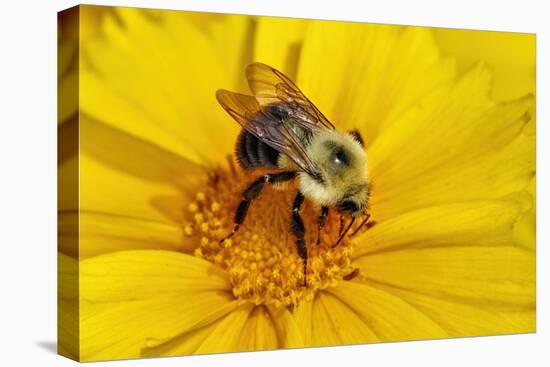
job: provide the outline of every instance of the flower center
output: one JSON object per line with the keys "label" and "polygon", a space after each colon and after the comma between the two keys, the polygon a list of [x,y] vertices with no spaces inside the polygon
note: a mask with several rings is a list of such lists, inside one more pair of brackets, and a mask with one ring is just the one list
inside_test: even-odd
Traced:
{"label": "flower center", "polygon": [[354,271],[351,265],[351,241],[346,237],[334,248],[342,226],[339,213],[330,212],[317,244],[319,208],[306,200],[301,208],[301,214],[306,230],[305,240],[308,248],[309,258],[307,264],[307,286],[304,285],[303,260],[298,254],[295,238],[291,231],[291,209],[296,190],[295,184],[290,184],[284,188],[276,188],[266,185],[258,198],[252,201],[244,222],[234,236],[220,244],[220,240],[229,234],[234,226],[235,210],[242,199],[241,192],[252,182],[264,172],[246,172],[236,167],[230,159],[229,169],[215,168],[210,171],[206,182],[196,194],[195,199],[188,207],[188,219],[184,224],[184,234],[197,242],[194,255],[208,260],[226,270],[229,275],[235,297],[258,304],[267,304],[292,308],[296,306],[301,299],[312,299],[315,291],[334,285],[342,279],[347,279]]}

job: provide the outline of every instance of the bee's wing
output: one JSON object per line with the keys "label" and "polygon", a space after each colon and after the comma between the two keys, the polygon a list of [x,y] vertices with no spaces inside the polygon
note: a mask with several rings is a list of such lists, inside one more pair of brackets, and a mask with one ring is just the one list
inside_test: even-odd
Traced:
{"label": "bee's wing", "polygon": [[315,165],[307,155],[302,142],[290,128],[280,120],[275,119],[264,112],[260,104],[255,97],[232,92],[225,90],[218,90],[216,93],[217,100],[228,113],[245,129],[263,142],[280,152],[288,156],[300,169],[314,177],[318,176],[317,170]]}
{"label": "bee's wing", "polygon": [[279,71],[263,63],[252,63],[247,67],[246,72],[249,86],[260,105],[267,105],[277,103],[283,103],[289,107],[289,110],[293,111],[292,116],[300,126],[308,130],[323,129],[334,129],[334,126],[300,90],[289,78]]}

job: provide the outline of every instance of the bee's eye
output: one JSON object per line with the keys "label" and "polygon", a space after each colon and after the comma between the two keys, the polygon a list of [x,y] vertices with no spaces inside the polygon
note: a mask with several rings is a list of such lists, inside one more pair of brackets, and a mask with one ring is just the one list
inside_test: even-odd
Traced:
{"label": "bee's eye", "polygon": [[333,154],[333,163],[337,166],[343,166],[348,164],[349,163],[349,159],[347,155],[343,149],[337,149]]}

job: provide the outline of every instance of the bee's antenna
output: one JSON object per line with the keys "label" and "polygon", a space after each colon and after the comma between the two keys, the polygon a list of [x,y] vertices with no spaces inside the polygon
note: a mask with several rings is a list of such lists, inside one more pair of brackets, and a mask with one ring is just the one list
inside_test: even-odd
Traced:
{"label": "bee's antenna", "polygon": [[367,223],[370,218],[370,214],[366,214],[366,216],[365,218],[357,228],[351,233],[350,237],[352,237],[356,235],[363,226]]}
{"label": "bee's antenna", "polygon": [[352,216],[352,220],[351,221],[339,238],[338,241],[331,247],[333,248],[337,246],[345,236],[348,232],[352,226],[355,220],[355,216]]}

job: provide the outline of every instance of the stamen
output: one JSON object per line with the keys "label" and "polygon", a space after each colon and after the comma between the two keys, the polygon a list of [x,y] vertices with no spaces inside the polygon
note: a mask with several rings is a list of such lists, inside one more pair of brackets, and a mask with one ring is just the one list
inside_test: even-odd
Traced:
{"label": "stamen", "polygon": [[[338,227],[341,215],[333,211],[328,216],[322,230],[317,236],[319,209],[306,199],[300,212],[306,229],[305,241],[308,248],[307,289],[304,285],[303,263],[297,251],[295,238],[290,230],[291,206],[297,188],[291,184],[282,191],[267,185],[260,196],[251,202],[247,217],[237,232],[232,232],[235,228],[234,218],[236,209],[242,199],[242,191],[265,172],[244,172],[230,162],[229,169],[217,168],[211,170],[197,192],[194,201],[187,205],[183,232],[195,246],[194,254],[227,270],[233,289],[233,294],[236,298],[255,303],[292,308],[296,307],[300,300],[312,299],[316,291],[334,285],[354,272],[351,262],[352,245],[346,233],[353,224],[353,219],[343,234]],[[330,245],[336,241],[339,246],[334,248]]]}
{"label": "stamen", "polygon": [[360,271],[360,269],[359,268],[355,268],[352,272],[348,274],[343,276],[343,280],[348,281],[350,281],[359,275]]}

